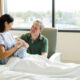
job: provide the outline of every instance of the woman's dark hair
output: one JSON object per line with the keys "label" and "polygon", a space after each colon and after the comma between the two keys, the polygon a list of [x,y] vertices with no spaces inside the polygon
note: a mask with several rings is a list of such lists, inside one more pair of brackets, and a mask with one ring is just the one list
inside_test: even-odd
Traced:
{"label": "woman's dark hair", "polygon": [[5,28],[4,22],[5,24],[5,22],[10,23],[14,21],[14,20],[9,14],[5,14],[1,16],[0,19],[0,32],[4,32]]}

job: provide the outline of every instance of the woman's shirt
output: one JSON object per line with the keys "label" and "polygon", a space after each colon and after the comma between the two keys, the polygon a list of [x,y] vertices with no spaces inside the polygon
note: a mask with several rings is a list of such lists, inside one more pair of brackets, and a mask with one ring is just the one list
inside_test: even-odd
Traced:
{"label": "woman's shirt", "polygon": [[[12,35],[10,31],[6,32],[0,33],[0,44],[4,46],[5,48],[5,50],[7,50],[11,48],[16,44],[16,40],[13,35]],[[26,54],[27,48],[23,47],[19,48],[12,56],[18,57],[22,58],[27,56],[27,52]],[[0,64],[4,64],[8,61],[9,57],[7,58],[6,58],[2,60],[0,60]]]}
{"label": "woman's shirt", "polygon": [[[5,50],[7,50],[11,48],[15,45],[16,41],[16,40],[13,36],[9,30],[8,32],[6,32],[0,33],[0,44],[4,46],[5,48]],[[8,61],[9,57],[7,58],[3,58],[5,59],[0,60],[0,64],[4,64]]]}
{"label": "woman's shirt", "polygon": [[6,32],[0,33],[0,44],[4,45],[5,49],[7,50],[11,48],[15,45],[16,41],[14,37],[13,36],[9,30],[8,32]]}

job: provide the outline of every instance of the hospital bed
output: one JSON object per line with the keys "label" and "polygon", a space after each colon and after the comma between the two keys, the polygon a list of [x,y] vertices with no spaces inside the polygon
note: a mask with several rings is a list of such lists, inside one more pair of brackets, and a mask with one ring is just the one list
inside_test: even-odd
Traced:
{"label": "hospital bed", "polygon": [[[80,80],[80,64],[70,63],[64,63],[60,61],[60,53],[57,53],[56,50],[57,33],[57,29],[51,28],[47,28],[43,30],[42,34],[46,36],[48,38],[49,42],[49,50],[48,54],[49,52],[48,57],[49,59],[44,58],[38,55],[28,55],[28,57],[23,59],[18,58],[16,57],[12,57],[8,62],[6,65],[0,65],[0,80]],[[50,35],[51,34],[53,35]]]}
{"label": "hospital bed", "polygon": [[35,56],[33,55],[29,56],[28,57],[28,58],[21,59],[16,57],[12,57],[8,62],[6,65],[0,65],[0,80],[80,80],[80,64],[70,63],[55,62],[51,62],[51,60],[44,58],[38,55]]}

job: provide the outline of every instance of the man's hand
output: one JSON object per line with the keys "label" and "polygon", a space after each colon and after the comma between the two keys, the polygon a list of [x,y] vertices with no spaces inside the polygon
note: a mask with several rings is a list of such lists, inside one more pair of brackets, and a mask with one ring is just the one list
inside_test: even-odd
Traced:
{"label": "man's hand", "polygon": [[23,46],[22,42],[20,41],[16,41],[15,47],[17,47],[17,49],[18,49]]}
{"label": "man's hand", "polygon": [[19,38],[16,39],[18,43],[18,41],[21,42],[23,47],[28,48],[29,46],[29,44],[23,40]]}
{"label": "man's hand", "polygon": [[47,58],[48,53],[46,52],[44,52],[40,55],[43,57]]}

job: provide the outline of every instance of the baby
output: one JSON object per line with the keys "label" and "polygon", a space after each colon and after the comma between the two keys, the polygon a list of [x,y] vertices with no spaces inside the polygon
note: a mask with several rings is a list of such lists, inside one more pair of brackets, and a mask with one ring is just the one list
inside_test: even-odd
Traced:
{"label": "baby", "polygon": [[27,56],[28,55],[27,50],[27,49],[29,46],[25,41],[19,38],[16,38],[16,41],[21,43],[22,45],[22,47],[21,47],[15,52],[13,56],[16,57],[23,58]]}

